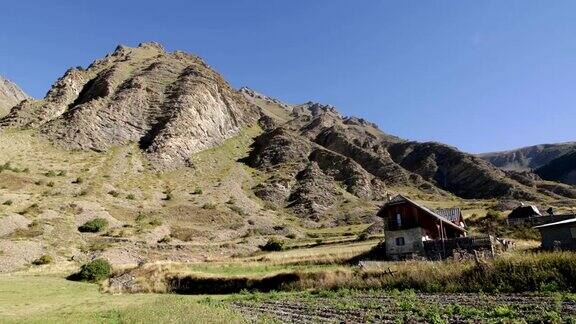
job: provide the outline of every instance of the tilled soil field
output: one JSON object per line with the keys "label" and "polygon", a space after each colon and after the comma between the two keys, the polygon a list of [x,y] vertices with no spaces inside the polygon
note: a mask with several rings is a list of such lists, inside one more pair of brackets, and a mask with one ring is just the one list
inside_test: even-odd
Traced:
{"label": "tilled soil field", "polygon": [[314,295],[308,294],[261,296],[236,300],[231,305],[247,316],[257,321],[268,320],[283,322],[310,323],[375,323],[408,322],[414,323],[427,322],[446,322],[450,323],[519,321],[532,322],[576,322],[576,300],[555,295],[499,294],[495,295],[475,294],[433,294],[381,293],[330,293]]}

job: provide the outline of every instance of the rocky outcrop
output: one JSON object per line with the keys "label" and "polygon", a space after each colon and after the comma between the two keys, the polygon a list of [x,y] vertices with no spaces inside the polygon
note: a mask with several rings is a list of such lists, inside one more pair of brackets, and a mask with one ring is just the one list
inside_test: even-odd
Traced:
{"label": "rocky outcrop", "polygon": [[18,86],[6,79],[0,76],[0,118],[8,114],[11,108],[15,106],[24,100],[30,99],[30,97],[21,90]]}
{"label": "rocky outcrop", "polygon": [[293,209],[295,213],[305,216],[314,221],[319,221],[326,210],[327,210],[335,203],[338,190],[332,178],[324,174],[316,163],[311,163],[296,176],[297,184],[288,199],[289,207]]}
{"label": "rocky outcrop", "polygon": [[258,110],[238,92],[231,88],[225,80],[198,57],[181,52],[168,53],[159,44],[147,43],[134,48],[121,46],[103,59],[95,61],[86,69],[71,69],[58,80],[43,100],[22,103],[0,122],[2,126],[36,127],[64,148],[104,151],[113,146],[133,142],[138,143],[158,169],[165,170],[187,165],[192,154],[219,144],[239,131],[242,127],[256,122],[259,116]]}

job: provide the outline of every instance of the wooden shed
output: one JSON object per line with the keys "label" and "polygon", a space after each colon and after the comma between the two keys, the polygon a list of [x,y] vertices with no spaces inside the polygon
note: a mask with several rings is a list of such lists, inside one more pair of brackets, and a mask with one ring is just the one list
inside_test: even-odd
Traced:
{"label": "wooden shed", "polygon": [[540,231],[541,235],[541,248],[547,250],[571,250],[576,251],[576,218],[573,218],[534,227]]}

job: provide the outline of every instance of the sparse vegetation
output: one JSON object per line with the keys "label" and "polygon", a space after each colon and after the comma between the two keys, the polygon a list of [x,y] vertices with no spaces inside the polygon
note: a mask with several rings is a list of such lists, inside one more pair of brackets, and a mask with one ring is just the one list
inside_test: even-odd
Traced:
{"label": "sparse vegetation", "polygon": [[202,209],[209,210],[213,210],[217,208],[216,204],[210,203],[205,203],[202,207]]}
{"label": "sparse vegetation", "polygon": [[66,171],[62,170],[50,170],[46,172],[43,174],[47,177],[62,177],[66,175]]}
{"label": "sparse vegetation", "polygon": [[481,217],[476,215],[466,220],[467,225],[475,232],[490,234],[499,237],[514,238],[528,240],[539,240],[540,236],[538,230],[534,229],[528,224],[508,225],[504,216],[500,212],[492,210],[488,210],[485,216]]}
{"label": "sparse vegetation", "polygon": [[54,259],[51,255],[44,254],[46,255],[43,255],[39,258],[33,261],[32,264],[37,265],[43,265],[53,263]]}
{"label": "sparse vegetation", "polygon": [[246,213],[242,208],[235,205],[229,205],[228,207],[233,211],[239,215],[244,216],[246,215]]}
{"label": "sparse vegetation", "polygon": [[171,242],[171,237],[168,235],[167,235],[163,237],[157,242],[160,243],[166,244]]}
{"label": "sparse vegetation", "polygon": [[284,243],[278,239],[272,238],[268,240],[267,243],[260,247],[262,251],[280,251],[283,249],[284,245]]}
{"label": "sparse vegetation", "polygon": [[103,231],[108,225],[108,221],[106,219],[100,218],[96,218],[87,222],[78,228],[80,232],[86,232],[95,233]]}

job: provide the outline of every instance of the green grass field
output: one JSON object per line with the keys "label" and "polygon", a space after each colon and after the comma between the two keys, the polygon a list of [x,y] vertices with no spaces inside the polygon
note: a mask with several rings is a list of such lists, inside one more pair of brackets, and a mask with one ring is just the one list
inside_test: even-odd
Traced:
{"label": "green grass field", "polygon": [[0,275],[0,322],[5,323],[158,323],[189,323],[193,322],[212,323],[239,323],[247,321],[236,313],[224,308],[222,303],[216,303],[210,304],[200,303],[202,297],[194,296],[143,294],[126,294],[116,295],[100,293],[99,286],[95,284],[72,282],[61,277],[49,276],[35,276],[23,274],[17,275]]}

